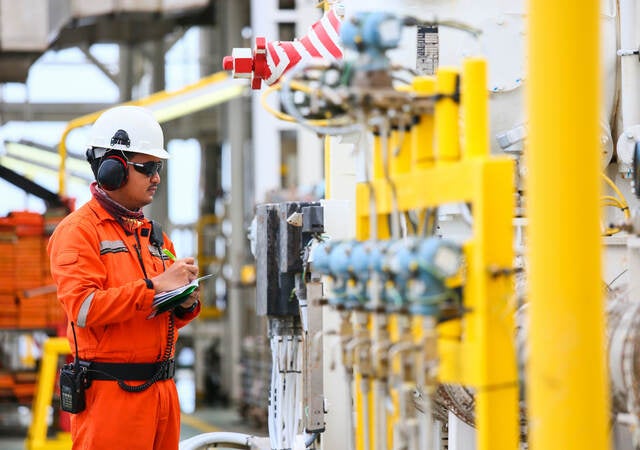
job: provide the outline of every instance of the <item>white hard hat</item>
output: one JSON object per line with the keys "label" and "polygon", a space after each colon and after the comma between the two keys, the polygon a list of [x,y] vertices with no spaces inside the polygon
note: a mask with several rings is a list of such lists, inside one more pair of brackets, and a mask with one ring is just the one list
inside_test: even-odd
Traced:
{"label": "white hard hat", "polygon": [[103,112],[92,126],[89,135],[88,147],[119,150],[145,154],[168,160],[169,154],[164,148],[164,139],[161,127],[150,111],[142,107],[125,105],[114,107]]}

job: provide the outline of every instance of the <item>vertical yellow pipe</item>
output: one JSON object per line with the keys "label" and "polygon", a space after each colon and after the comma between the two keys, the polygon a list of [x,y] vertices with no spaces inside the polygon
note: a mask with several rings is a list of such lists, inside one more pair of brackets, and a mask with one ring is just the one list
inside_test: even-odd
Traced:
{"label": "vertical yellow pipe", "polygon": [[382,139],[379,133],[374,133],[373,138],[372,166],[372,180],[384,179],[384,161],[387,156],[382,154]]}
{"label": "vertical yellow pipe", "polygon": [[464,380],[468,377],[470,382],[476,389],[477,450],[518,450],[518,375],[516,366],[513,280],[508,276],[490,276],[489,269],[493,267],[510,268],[514,263],[513,240],[513,161],[507,158],[496,159],[487,164],[477,157],[478,169],[482,176],[477,188],[478,194],[472,205],[474,216],[473,238],[465,248],[468,267],[464,298],[466,313],[463,319],[463,357],[461,363]]}
{"label": "vertical yellow pipe", "polygon": [[[385,179],[385,170],[384,165],[385,159],[389,165],[389,148],[391,144],[391,140],[388,135],[386,148],[383,149],[382,136],[378,133],[373,133],[373,147],[371,167],[371,181]],[[367,229],[365,233],[357,235],[357,239],[362,240],[367,238],[372,239],[388,239],[391,233],[389,226],[388,215],[380,214],[375,218],[370,215],[366,223]],[[370,236],[369,232],[370,220],[377,220],[377,236]],[[358,205],[369,210],[370,204]],[[388,153],[383,155],[383,150]]]}
{"label": "vertical yellow pipe", "polygon": [[373,408],[370,380],[370,360],[360,358],[362,351],[362,346],[371,346],[371,315],[363,312],[353,312],[352,317],[354,329],[354,339],[362,341],[352,347],[354,365],[353,370],[354,376],[353,395],[355,414],[355,432],[354,441],[356,450],[369,450],[371,446],[373,431],[371,426],[373,417],[371,413]]}
{"label": "vertical yellow pipe", "polygon": [[413,127],[407,127],[404,131],[396,130],[392,131],[389,142],[390,162],[389,172],[391,177],[409,172],[411,168],[412,156],[412,147],[411,149]]}
{"label": "vertical yellow pipe", "polygon": [[462,113],[464,121],[463,130],[464,147],[463,156],[468,157],[485,156],[489,154],[489,138],[488,97],[486,67],[486,63],[484,59],[476,58],[472,58],[465,61],[463,67],[463,75],[461,80],[463,101],[462,102]]}
{"label": "vertical yellow pipe", "polygon": [[609,449],[610,445],[607,428],[609,414],[608,383],[604,351],[604,311],[601,281],[601,250],[598,201],[600,195],[598,125],[600,92],[599,39],[599,1],[561,2],[553,0],[531,0],[529,10],[528,110],[530,137],[526,151],[528,228],[530,325],[527,388],[531,450]]}
{"label": "vertical yellow pipe", "polygon": [[[45,448],[47,439],[47,420],[48,410],[51,404],[55,381],[57,373],[59,356],[69,354],[70,352],[69,344],[66,338],[60,337],[50,338],[44,343],[44,349],[39,374],[37,389],[34,399],[32,408],[33,418],[29,428],[26,444],[27,449]],[[66,438],[67,434],[61,434],[61,438]],[[68,443],[70,449],[70,439]]]}
{"label": "vertical yellow pipe", "polygon": [[[389,358],[390,379],[388,380],[389,386],[389,399],[392,406],[392,410],[387,417],[387,437],[386,448],[389,449],[393,448],[394,434],[394,429],[400,418],[399,403],[399,393],[392,381],[392,377],[399,373],[401,369],[399,358]],[[394,313],[389,315],[389,337],[392,345],[396,344],[404,337],[400,335],[400,325],[399,323],[403,318],[397,314]]]}
{"label": "vertical yellow pipe", "polygon": [[452,383],[450,384],[460,383],[462,375],[461,362],[461,349],[460,342],[462,334],[462,327],[460,319],[452,319],[438,324],[437,328],[438,342],[437,347],[439,360],[438,363],[438,380],[442,383]]}
{"label": "vertical yellow pipe", "polygon": [[331,163],[331,148],[330,141],[331,137],[327,135],[324,139],[324,170],[325,192],[325,199],[331,199],[331,169],[330,171]]}
{"label": "vertical yellow pipe", "polygon": [[59,195],[66,195],[66,164],[67,152],[66,141],[70,132],[77,128],[92,124],[98,118],[102,111],[100,111],[79,117],[70,121],[62,134],[61,139],[58,145],[58,150],[60,157],[60,162],[58,178],[59,184]]}
{"label": "vertical yellow pipe", "polygon": [[456,93],[459,79],[457,70],[447,67],[443,67],[438,70],[436,81],[436,90],[437,94],[443,96],[436,102],[435,111],[436,149],[437,160],[441,162],[447,162],[456,161],[460,158],[459,141],[459,106],[457,101],[453,97]]}
{"label": "vertical yellow pipe", "polygon": [[[412,169],[417,170],[432,167],[434,163],[434,119],[432,114],[422,114],[419,118],[418,123],[413,127],[412,138]],[[413,88],[418,95],[430,95],[434,93],[435,89],[435,78],[431,77],[420,76],[413,79]]]}
{"label": "vertical yellow pipe", "polygon": [[[331,136],[327,135],[324,138],[324,171],[325,193],[325,199],[331,199],[331,172],[330,168],[331,160],[331,144],[330,142]],[[330,10],[331,6],[328,2],[325,1],[320,5],[325,13]]]}
{"label": "vertical yellow pipe", "polygon": [[67,154],[66,143],[66,139],[71,130],[68,128],[64,130],[60,143],[58,147],[60,160],[59,165],[58,182],[59,186],[58,191],[59,195],[62,196],[66,195],[66,162]]}

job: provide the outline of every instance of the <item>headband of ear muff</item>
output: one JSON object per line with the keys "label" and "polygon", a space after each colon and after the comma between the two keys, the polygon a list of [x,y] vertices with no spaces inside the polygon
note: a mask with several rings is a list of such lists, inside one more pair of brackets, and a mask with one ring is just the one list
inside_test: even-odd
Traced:
{"label": "headband of ear muff", "polygon": [[101,158],[97,158],[95,155],[95,149],[91,147],[87,149],[85,155],[87,160],[90,164],[91,169],[94,176],[97,180],[97,173],[100,163]]}
{"label": "headband of ear muff", "polygon": [[102,157],[96,173],[96,180],[103,189],[110,191],[115,190],[121,187],[126,183],[128,174],[127,167],[127,162],[121,155],[115,154],[110,154]]}

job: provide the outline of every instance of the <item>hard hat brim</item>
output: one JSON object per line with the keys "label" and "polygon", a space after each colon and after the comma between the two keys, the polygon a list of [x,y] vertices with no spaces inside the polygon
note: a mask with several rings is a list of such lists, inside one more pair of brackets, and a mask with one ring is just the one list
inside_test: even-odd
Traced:
{"label": "hard hat brim", "polygon": [[165,160],[170,158],[170,155],[166,150],[162,149],[158,149],[156,150],[152,150],[148,152],[144,153],[146,154],[160,158]]}
{"label": "hard hat brim", "polygon": [[137,151],[133,151],[123,145],[116,145],[118,144],[106,147],[93,147],[94,149],[99,150],[96,154],[96,157],[101,157],[107,152],[112,150],[133,153],[145,154],[166,160],[170,158],[170,154],[166,150],[162,149],[138,149]]}

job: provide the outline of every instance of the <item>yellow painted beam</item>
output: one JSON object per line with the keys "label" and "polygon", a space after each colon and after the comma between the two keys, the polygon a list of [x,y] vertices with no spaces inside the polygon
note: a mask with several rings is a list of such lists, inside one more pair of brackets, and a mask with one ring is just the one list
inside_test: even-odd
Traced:
{"label": "yellow painted beam", "polygon": [[33,418],[28,431],[24,447],[28,450],[66,450],[71,448],[71,441],[69,433],[60,433],[56,436],[51,438],[47,438],[47,419],[52,401],[54,386],[58,369],[58,360],[60,355],[65,355],[70,353],[70,347],[67,339],[62,337],[56,337],[47,339],[44,344],[43,353],[39,373],[36,393],[34,399],[32,411]]}
{"label": "yellow painted beam", "polygon": [[464,381],[464,375],[462,371],[462,351],[461,347],[462,333],[461,319],[453,319],[441,323],[437,325],[437,330],[438,342],[437,347],[439,359],[438,372],[438,379],[441,383],[456,384],[470,384]]}
{"label": "yellow painted beam", "polygon": [[462,370],[465,378],[476,390],[476,406],[477,450],[517,450],[519,438],[518,401],[519,389],[514,338],[515,333],[513,280],[511,275],[492,276],[491,268],[512,269],[514,262],[513,239],[513,214],[514,210],[513,183],[513,161],[503,160],[493,164],[485,164],[480,168],[478,188],[478,194],[472,207],[474,215],[473,236],[467,252],[467,282],[465,286],[464,305],[468,312],[463,318],[464,332]]}
{"label": "yellow painted beam", "polygon": [[435,148],[438,161],[449,162],[455,161],[460,158],[459,135],[459,105],[458,101],[455,97],[458,93],[458,87],[459,75],[456,69],[448,67],[443,67],[438,70],[436,78],[436,88],[437,94],[443,96],[436,102],[435,109]]}
{"label": "yellow painted beam", "polygon": [[610,410],[604,349],[605,321],[601,275],[601,246],[598,202],[600,197],[600,155],[598,129],[601,87],[600,62],[599,1],[561,2],[550,0],[532,0],[529,7],[527,96],[529,136],[526,152],[527,172],[528,252],[529,326],[527,384],[530,449],[535,450],[609,449],[608,421]]}
{"label": "yellow painted beam", "polygon": [[[401,211],[405,211],[447,203],[471,201],[481,187],[482,180],[481,171],[483,165],[504,164],[512,164],[510,157],[496,157],[486,159],[466,160],[453,164],[438,165],[429,169],[415,170],[408,174],[400,175],[393,178],[397,190],[398,200],[398,207]],[[378,214],[388,214],[392,211],[391,194],[391,189],[385,180],[377,180],[372,182],[376,197],[376,205]],[[357,210],[358,218],[368,217],[369,186],[365,183],[359,183],[356,187],[356,194],[357,204],[363,206]]]}
{"label": "yellow painted beam", "polygon": [[[412,164],[411,169],[418,170],[431,167],[435,163],[434,144],[434,119],[433,114],[421,114],[418,123],[414,125],[411,136],[412,156]],[[419,95],[433,95],[435,92],[435,77],[420,76],[413,79],[412,86],[415,92]]]}
{"label": "yellow painted beam", "polygon": [[465,61],[463,67],[463,74],[461,82],[462,98],[463,134],[464,146],[463,157],[487,156],[489,152],[489,102],[487,86],[487,73],[486,60],[479,58],[473,58]]}
{"label": "yellow painted beam", "polygon": [[331,179],[331,169],[330,171],[331,163],[331,136],[325,136],[323,141],[324,155],[324,172],[325,192],[324,197],[326,200],[330,200],[332,195],[331,186],[332,186]]}
{"label": "yellow painted beam", "polygon": [[412,130],[406,129],[402,131],[398,130],[392,130],[390,138],[390,157],[389,162],[390,175],[393,176],[409,172],[411,170],[412,156]]}

